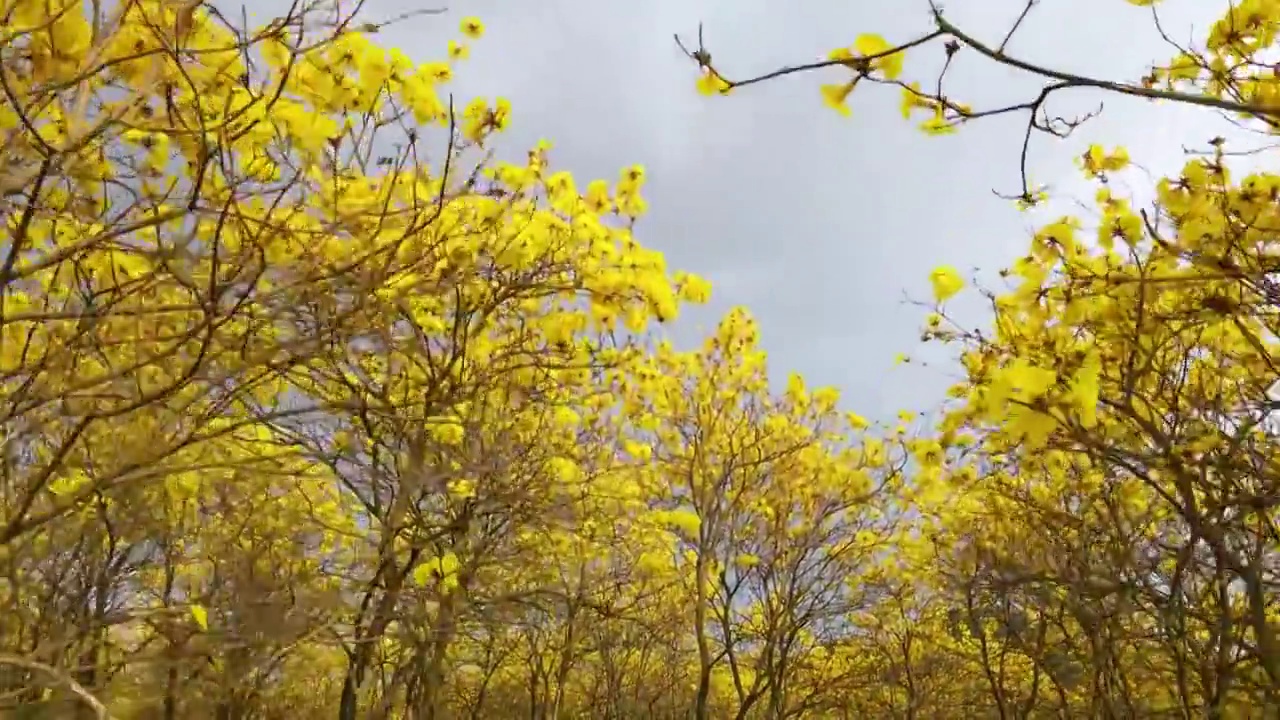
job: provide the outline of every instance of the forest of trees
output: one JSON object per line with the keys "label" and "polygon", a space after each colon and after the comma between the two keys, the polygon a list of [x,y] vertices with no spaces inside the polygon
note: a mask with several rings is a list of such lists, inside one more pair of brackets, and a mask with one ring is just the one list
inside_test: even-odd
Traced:
{"label": "forest of trees", "polygon": [[[769,367],[749,311],[732,309],[698,348],[673,348],[652,329],[711,296],[711,284],[642,245],[644,167],[578,186],[541,145],[516,164],[485,159],[486,142],[511,120],[507,101],[451,94],[454,68],[485,30],[479,19],[434,14],[459,28],[444,60],[428,63],[375,43],[376,31],[350,4],[305,0],[258,28],[199,0],[0,0],[0,717],[38,719],[770,719],[1268,718],[1280,715],[1280,444],[1270,422],[1280,349],[1280,174],[1234,175],[1234,145],[1220,140],[1138,202],[1107,183],[1130,165],[1124,149],[1090,146],[1078,164],[1096,188],[1096,219],[1063,218],[1038,229],[997,290],[974,287],[951,267],[936,269],[924,338],[951,348],[963,377],[938,404],[935,424],[871,422],[844,409],[838,393]],[[815,108],[846,109],[858,83],[898,87],[904,111],[928,133],[958,132],[990,115],[1026,115],[1021,191],[1010,197],[1026,208],[1045,200],[1026,180],[1026,146],[1062,141],[1081,120],[1048,115],[1044,101],[1065,88],[1188,104],[1227,115],[1262,139],[1280,130],[1280,0],[1234,0],[1200,40],[1133,81],[1079,77],[1029,63],[952,25],[940,9],[916,39],[864,35],[825,61],[736,80],[695,37],[678,39],[690,59],[689,85],[671,92],[749,93],[753,84],[817,70],[849,75],[846,84],[814,85]],[[943,78],[903,78],[903,55],[918,51],[1002,65],[1045,81],[1041,94],[1009,108],[972,108],[948,96]],[[945,307],[960,292],[989,301],[982,328],[962,327]],[[1158,22],[1153,8],[1127,8],[1141,22]]]}

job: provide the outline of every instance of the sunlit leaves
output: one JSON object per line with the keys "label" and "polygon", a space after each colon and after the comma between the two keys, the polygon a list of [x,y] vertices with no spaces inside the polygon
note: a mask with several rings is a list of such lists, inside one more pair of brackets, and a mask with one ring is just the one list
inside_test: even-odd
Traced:
{"label": "sunlit leaves", "polygon": [[207,631],[209,626],[208,619],[208,611],[202,605],[193,605],[189,607],[189,612],[194,622],[199,629],[203,631]]}
{"label": "sunlit leaves", "polygon": [[[1089,212],[1042,222],[993,290],[973,282],[992,315],[975,331],[946,309],[968,283],[951,265],[932,271],[923,337],[955,349],[962,374],[939,413],[904,412],[886,425],[843,408],[840,392],[768,366],[757,320],[736,307],[698,344],[678,347],[650,331],[711,296],[711,284],[639,243],[649,174],[638,165],[586,182],[557,167],[545,140],[517,160],[476,162],[515,118],[509,101],[451,90],[473,48],[458,38],[425,63],[375,43],[376,22],[333,23],[331,8],[249,29],[199,3],[129,2],[99,18],[88,4],[18,1],[0,40],[5,67],[3,209],[10,258],[0,276],[3,472],[0,476],[0,651],[51,668],[110,700],[116,716],[501,716],[509,707],[537,717],[965,717],[989,715],[1233,717],[1272,700],[1280,673],[1274,619],[1277,452],[1267,391],[1275,384],[1275,234],[1280,181],[1264,166],[1239,174],[1222,139],[1155,184],[1153,205],[1130,196],[1141,169],[1123,148],[1092,144],[1076,156],[1095,193]],[[1264,128],[1279,92],[1263,52],[1274,43],[1278,14],[1256,1],[1231,8],[1205,39],[1124,92],[1176,86]],[[841,114],[885,84],[924,132],[944,135],[983,115],[904,73],[904,54],[946,35],[940,57],[979,47],[943,30],[897,45],[869,33],[810,67],[834,74],[821,96]],[[736,88],[699,48],[699,91],[720,95]],[[14,674],[0,696],[38,697],[33,677]],[[451,23],[468,43],[486,35],[476,17]],[[1020,207],[1044,201],[1024,176]]]}

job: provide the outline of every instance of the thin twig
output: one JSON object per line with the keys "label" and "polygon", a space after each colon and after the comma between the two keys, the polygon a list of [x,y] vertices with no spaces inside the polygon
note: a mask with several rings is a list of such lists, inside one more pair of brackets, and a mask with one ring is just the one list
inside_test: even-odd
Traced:
{"label": "thin twig", "polygon": [[109,714],[106,706],[81,685],[68,675],[54,667],[37,661],[6,653],[0,653],[0,665],[9,665],[19,667],[49,676],[58,684],[66,687],[86,705],[91,708],[99,720],[109,720]]}
{"label": "thin twig", "polygon": [[1020,14],[998,47],[997,51],[1003,53],[1005,49],[1029,14],[1032,9],[1037,5],[1038,0],[1027,0]]}
{"label": "thin twig", "polygon": [[935,6],[935,20],[940,31],[955,38],[978,53],[1002,64],[1046,77],[1064,83],[1059,89],[1071,87],[1088,87],[1107,90],[1122,94],[1156,100],[1167,100],[1267,118],[1275,114],[1274,110],[1256,105],[1228,100],[1212,96],[1157,89],[1063,72],[1018,59],[978,41],[946,20]]}
{"label": "thin twig", "polygon": [[878,59],[897,54],[909,49],[929,42],[943,35],[943,31],[935,31],[887,50],[870,55],[857,57],[853,59],[828,60],[783,67],[765,74],[742,80],[731,80],[725,77],[710,64],[710,55],[701,43],[701,29],[698,50],[690,51],[678,35],[674,36],[675,41],[683,52],[713,74],[727,85],[729,89],[748,86],[789,75],[836,66],[864,65]]}

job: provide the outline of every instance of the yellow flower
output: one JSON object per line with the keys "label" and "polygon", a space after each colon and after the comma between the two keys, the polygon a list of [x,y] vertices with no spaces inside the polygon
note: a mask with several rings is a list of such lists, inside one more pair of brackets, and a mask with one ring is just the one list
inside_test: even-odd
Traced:
{"label": "yellow flower", "polygon": [[882,54],[890,52],[894,48],[883,37],[873,34],[863,34],[855,40],[854,49],[861,55],[865,57],[882,56],[872,61],[872,66],[880,71],[888,79],[895,79],[900,75],[903,68],[903,52],[895,52],[881,56]]}
{"label": "yellow flower", "polygon": [[822,85],[821,90],[822,96],[825,104],[845,116],[851,116],[851,111],[846,102],[847,98],[857,84],[857,78],[846,83],[838,85]]}
{"label": "yellow flower", "polygon": [[465,17],[460,24],[460,30],[463,35],[474,40],[480,39],[484,32],[484,27],[482,22],[476,17]]}
{"label": "yellow flower", "polygon": [[647,212],[647,201],[635,191],[626,192],[620,191],[617,195],[617,206],[618,212],[622,215],[633,218],[641,216]]}
{"label": "yellow flower", "polygon": [[1107,171],[1120,171],[1129,165],[1130,159],[1126,149],[1118,147],[1108,153],[1105,149],[1095,144],[1090,146],[1084,155],[1080,158],[1079,163],[1088,175],[1096,177]]}
{"label": "yellow flower", "polygon": [[420,65],[415,72],[420,77],[426,81],[434,83],[446,83],[451,81],[453,77],[453,72],[449,65],[443,62],[431,62]]}
{"label": "yellow flower", "polygon": [[923,96],[918,82],[912,82],[902,88],[900,107],[900,111],[904,119],[910,119],[911,113],[917,109],[931,109],[935,107],[935,102],[928,98]]}
{"label": "yellow flower", "polygon": [[935,299],[939,302],[944,302],[958,293],[964,286],[964,281],[953,267],[947,266],[941,266],[932,271],[929,277]]}
{"label": "yellow flower", "polygon": [[603,214],[608,212],[612,207],[612,200],[607,182],[603,180],[595,180],[588,184],[586,193],[583,198],[591,212],[598,214]]}
{"label": "yellow flower", "polygon": [[452,40],[448,44],[448,54],[451,60],[465,60],[469,55],[469,47],[456,41]]}
{"label": "yellow flower", "polygon": [[726,95],[731,92],[732,87],[728,82],[708,68],[703,69],[696,86],[699,93],[705,95],[710,95],[719,94]]}
{"label": "yellow flower", "polygon": [[1074,401],[1083,427],[1090,428],[1097,424],[1097,409],[1099,400],[1101,371],[1101,362],[1099,354],[1095,350],[1090,352],[1072,380],[1071,387],[1071,396]]}
{"label": "yellow flower", "polygon": [[292,49],[286,44],[278,38],[272,38],[265,41],[259,46],[264,58],[272,68],[281,68],[287,65],[292,54]]}
{"label": "yellow flower", "polygon": [[942,135],[956,133],[956,128],[944,116],[942,107],[939,106],[934,108],[935,115],[919,125],[921,130],[930,135]]}
{"label": "yellow flower", "polygon": [[696,275],[686,274],[681,277],[678,291],[681,299],[686,302],[693,304],[704,304],[710,299],[712,288],[710,282]]}
{"label": "yellow flower", "polygon": [[618,188],[620,193],[634,192],[644,185],[646,178],[646,172],[644,166],[639,164],[634,164],[622,170],[619,175],[619,181]]}
{"label": "yellow flower", "polygon": [[203,631],[207,631],[208,627],[208,614],[206,608],[200,605],[190,605],[189,611],[196,625]]}
{"label": "yellow flower", "polygon": [[1038,206],[1048,200],[1048,193],[1043,187],[1039,187],[1029,191],[1025,194],[1017,199],[1016,204],[1019,210],[1026,211]]}
{"label": "yellow flower", "polygon": [[508,126],[512,109],[510,101],[505,98],[500,97],[495,99],[495,105],[492,111],[490,118],[493,129],[500,132],[506,130]]}
{"label": "yellow flower", "polygon": [[457,574],[460,564],[455,554],[451,552],[447,552],[441,556],[429,559],[414,569],[412,576],[415,583],[421,586],[425,586],[434,581],[439,580],[446,589],[456,586],[458,581]]}
{"label": "yellow flower", "polygon": [[1202,66],[1200,61],[1196,56],[1183,53],[1172,60],[1167,71],[1169,80],[1174,81],[1187,81],[1194,80],[1198,77],[1202,70]]}
{"label": "yellow flower", "polygon": [[832,410],[838,403],[840,398],[838,389],[831,387],[823,387],[814,391],[812,398],[816,406],[823,410],[824,412]]}
{"label": "yellow flower", "polygon": [[450,422],[434,423],[428,429],[429,434],[436,440],[446,445],[457,445],[465,438],[465,428],[454,420]]}

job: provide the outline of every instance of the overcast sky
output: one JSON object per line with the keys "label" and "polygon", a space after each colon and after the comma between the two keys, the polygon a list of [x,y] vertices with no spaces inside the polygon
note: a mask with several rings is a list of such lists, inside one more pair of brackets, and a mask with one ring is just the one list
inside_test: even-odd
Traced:
{"label": "overcast sky", "polygon": [[[710,99],[695,93],[696,68],[678,51],[671,34],[693,35],[700,21],[718,68],[735,79],[814,59],[868,31],[900,42],[930,29],[926,0],[452,0],[445,15],[419,17],[385,30],[377,38],[421,60],[441,59],[461,17],[480,16],[488,31],[459,70],[454,90],[462,97],[503,95],[514,103],[513,125],[503,145],[515,158],[541,137],[554,142],[552,162],[580,179],[614,178],[621,167],[637,162],[648,167],[650,213],[637,228],[641,241],[666,253],[671,265],[699,273],[714,282],[713,306],[681,317],[676,340],[691,343],[730,306],[746,305],[759,320],[774,376],[798,370],[812,383],[840,386],[848,408],[876,418],[936,405],[946,384],[944,353],[921,349],[917,333],[926,311],[903,298],[928,298],[928,272],[939,263],[990,274],[1023,252],[1036,219],[991,192],[1016,192],[1023,116],[990,119],[947,137],[927,138],[899,116],[897,91],[870,85],[853,93],[851,119],[823,107],[817,87],[842,78],[839,69],[796,75]],[[1160,174],[1184,163],[1181,145],[1202,146],[1226,126],[1213,112],[1076,91],[1051,106],[1055,114],[1071,115],[1106,103],[1103,113],[1066,141],[1038,137],[1031,148],[1031,174],[1065,199],[1047,214],[1059,214],[1071,199],[1092,198],[1071,162],[1091,142],[1127,145],[1135,161]],[[1132,80],[1174,53],[1154,31],[1149,11],[1119,0],[1041,0],[1008,50],[1023,59],[1097,77]],[[1030,99],[1041,85],[1037,79],[998,67],[972,53],[960,54],[949,77],[949,95],[978,109]],[[945,5],[949,19],[971,34],[997,43],[1022,8],[1022,0],[952,0]],[[1199,37],[1224,4],[1207,0],[1165,0],[1160,14],[1165,29],[1178,40]],[[932,83],[943,52],[938,45],[909,54],[905,76]],[[368,0],[367,16],[379,20],[423,5],[421,0]],[[936,361],[927,369],[893,365],[898,352]]]}

